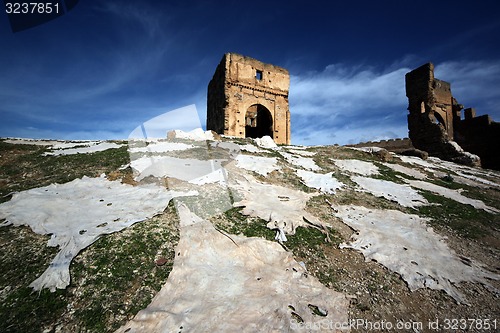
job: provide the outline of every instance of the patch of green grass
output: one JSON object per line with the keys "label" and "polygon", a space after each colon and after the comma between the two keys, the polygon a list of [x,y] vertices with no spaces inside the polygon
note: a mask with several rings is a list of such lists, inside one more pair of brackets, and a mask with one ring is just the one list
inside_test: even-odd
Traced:
{"label": "patch of green grass", "polygon": [[[140,310],[146,307],[165,282],[172,268],[175,255],[174,250],[179,238],[178,229],[178,219],[172,201],[167,210],[161,215],[146,221],[138,223],[120,232],[103,236],[91,246],[81,252],[73,261],[70,268],[71,284],[64,290],[58,290],[53,293],[46,289],[35,293],[28,285],[42,274],[59,249],[45,246],[49,237],[35,234],[28,227],[0,227],[0,264],[2,271],[0,278],[0,332],[40,332],[46,329],[53,331],[62,322],[65,328],[74,327],[90,332],[112,332],[122,325]],[[160,267],[154,261],[159,257],[165,258],[168,262]]]}
{"label": "patch of green grass", "polygon": [[351,159],[368,160],[373,160],[373,158],[371,159],[369,158],[374,156],[366,152],[361,151],[353,149],[346,147],[341,146],[339,147],[335,147],[336,156],[332,156],[332,158],[339,159]]}
{"label": "patch of green grass", "polygon": [[311,193],[316,192],[316,189],[308,187],[308,186],[303,183],[300,177],[296,174],[294,170],[290,168],[285,166],[282,170],[282,172],[275,177],[279,178],[280,182],[286,185],[290,186],[290,185],[299,190],[307,193]]}
{"label": "patch of green grass", "polygon": [[455,190],[460,189],[464,189],[464,187],[469,187],[466,185],[457,183],[453,181],[453,175],[448,175],[442,178],[437,178],[433,179],[431,178],[427,180],[429,182],[439,186]]}
{"label": "patch of green grass", "polygon": [[242,207],[236,207],[224,212],[225,221],[222,223],[215,223],[216,227],[217,227],[231,234],[242,234],[248,237],[260,237],[269,240],[274,240],[274,232],[266,227],[267,223],[265,220],[258,218],[248,217],[242,214],[241,213]]}
{"label": "patch of green grass", "polygon": [[[316,149],[317,153],[314,157],[315,162],[326,172],[333,172],[333,177],[345,184],[352,187],[356,185],[350,178],[349,173],[347,173],[340,168],[336,166],[332,160],[344,160],[351,159],[368,162],[375,162],[380,161],[368,153],[358,151],[343,147],[327,146],[329,147],[321,147]],[[390,169],[386,167],[390,173]],[[392,176],[391,179],[395,179]]]}
{"label": "patch of green grass", "polygon": [[322,147],[315,147],[313,151],[317,153],[313,157],[314,160],[319,167],[326,172],[335,171],[333,172],[337,172],[340,170],[335,165],[332,159],[355,159],[359,157],[359,159],[366,159],[365,153],[357,151],[342,147],[334,146],[326,146]]}
{"label": "patch of green grass", "polygon": [[286,161],[282,155],[280,154],[278,150],[262,148],[263,147],[258,147],[260,148],[264,150],[265,150],[265,152],[261,154],[251,154],[254,156],[259,156],[259,155],[267,157],[276,157],[277,159],[281,159],[285,161]]}
{"label": "patch of green grass", "polygon": [[360,199],[361,199],[360,196],[362,196],[366,193],[354,191],[349,189],[342,189],[337,191],[335,198],[335,203],[338,205],[351,205],[358,204]]}
{"label": "patch of green grass", "polygon": [[322,252],[321,247],[322,244],[325,244],[325,234],[319,230],[315,228],[309,227],[298,227],[294,235],[287,236],[288,240],[285,245],[297,255],[301,257],[307,256],[308,252],[314,251],[318,253]]}
{"label": "patch of green grass", "polygon": [[388,209],[404,211],[408,210],[394,202],[382,197],[378,197],[371,194],[370,193],[354,191],[349,189],[343,189],[338,191],[332,199],[332,203],[335,205],[357,205],[375,209]]}
{"label": "patch of green grass", "polygon": [[470,205],[465,205],[455,201],[427,191],[421,191],[422,195],[430,202],[439,205],[428,205],[419,207],[419,213],[432,219],[430,223],[437,226],[450,228],[456,232],[461,236],[468,238],[476,239],[490,234],[492,229],[498,229],[500,226],[500,218],[498,214],[491,214],[481,209],[477,209]]}
{"label": "patch of green grass", "polygon": [[473,187],[466,187],[466,192],[465,190],[463,194],[468,197],[476,199],[483,201],[486,205],[500,209],[500,190],[496,189],[484,189]]}
{"label": "patch of green grass", "polygon": [[35,234],[27,227],[9,227],[0,227],[0,267],[2,267],[2,274],[0,274],[0,332],[39,332],[43,327],[48,325],[66,309],[67,301],[65,297],[67,292],[58,290],[54,294],[47,290],[36,292],[28,285],[43,273],[58,250],[54,248],[47,247],[46,243],[49,237]]}
{"label": "patch of green grass", "polygon": [[115,149],[110,149],[103,151],[85,154],[79,154],[55,156],[44,156],[43,154],[48,151],[46,147],[39,146],[12,144],[0,142],[0,155],[2,155],[2,162],[0,170],[0,179],[6,179],[7,182],[5,186],[0,186],[0,203],[9,200],[5,195],[13,191],[20,191],[48,185],[52,183],[65,183],[84,176],[96,177],[103,173],[107,174],[118,169],[121,166],[129,162],[129,156],[126,146]]}
{"label": "patch of green grass", "polygon": [[66,296],[67,292],[64,290],[58,290],[53,293],[46,289],[35,293],[31,287],[23,287],[12,292],[2,304],[0,315],[0,331],[5,333],[10,332],[41,332],[45,326],[50,327],[50,323],[61,315],[66,309],[67,303]]}
{"label": "patch of green grass", "polygon": [[247,216],[241,214],[242,207],[235,207],[225,212],[224,211],[224,215],[230,220],[237,223],[241,223],[246,222]]}
{"label": "patch of green grass", "polygon": [[393,182],[395,183],[402,184],[405,182],[400,178],[403,174],[400,173],[384,165],[379,163],[375,163],[375,165],[379,168],[380,174],[376,175],[372,178],[380,179]]}
{"label": "patch of green grass", "polygon": [[450,178],[446,177],[439,179],[433,179],[427,180],[430,182],[440,186],[454,190],[464,190],[463,194],[467,197],[483,201],[486,204],[490,206],[495,207],[500,209],[499,201],[500,195],[500,191],[496,188],[484,188],[472,186],[465,184],[458,183],[452,180],[453,176],[452,174]]}
{"label": "patch of green grass", "polygon": [[248,138],[236,138],[238,137],[230,138],[224,138],[223,136],[222,141],[226,142],[230,142],[242,145],[248,144],[252,144],[254,143],[250,141],[252,140]]}
{"label": "patch of green grass", "polygon": [[[166,281],[172,268],[175,255],[174,248],[179,238],[178,232],[171,228],[154,228],[159,220],[152,220],[134,225],[121,235],[113,237],[102,237],[82,254],[83,258],[76,258],[71,265],[72,281],[71,289],[83,289],[83,299],[78,305],[75,314],[81,326],[93,332],[109,332],[117,329],[140,310],[147,306],[154,295]],[[169,243],[162,255],[167,261],[166,265],[160,266],[155,265],[155,258],[160,248],[164,247],[165,243]]]}

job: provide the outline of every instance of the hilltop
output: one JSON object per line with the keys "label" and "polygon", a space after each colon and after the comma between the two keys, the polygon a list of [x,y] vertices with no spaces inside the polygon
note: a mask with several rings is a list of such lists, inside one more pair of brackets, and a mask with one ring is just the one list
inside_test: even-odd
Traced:
{"label": "hilltop", "polygon": [[457,323],[476,333],[499,326],[500,254],[500,172],[464,166],[434,158],[404,157],[376,147],[306,146],[276,146],[270,138],[248,139],[214,136],[209,132],[184,133],[178,130],[166,139],[122,141],[56,141],[0,139],[0,262],[3,272],[0,278],[0,332],[136,332],[160,330],[186,332],[204,330],[217,332],[240,330],[244,332],[292,331],[334,331],[346,323],[354,323],[342,331],[365,332],[373,325],[385,325],[386,330],[414,332],[432,332],[431,323],[454,326],[448,319],[475,319]]}

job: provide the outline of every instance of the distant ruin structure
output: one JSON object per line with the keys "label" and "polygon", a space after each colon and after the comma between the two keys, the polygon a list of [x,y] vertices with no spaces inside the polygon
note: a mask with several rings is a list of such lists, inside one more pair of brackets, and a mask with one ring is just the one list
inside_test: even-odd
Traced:
{"label": "distant ruin structure", "polygon": [[428,63],[406,74],[405,78],[406,84],[406,95],[409,101],[408,112],[408,122],[409,136],[415,148],[426,151],[433,156],[463,164],[500,170],[500,123],[494,122],[488,115],[478,116],[473,108],[464,109],[464,119],[461,114],[464,107],[452,96],[450,83],[434,78],[434,67],[433,63]]}
{"label": "distant ruin structure", "polygon": [[290,144],[291,140],[290,129],[290,116],[288,99],[290,80],[288,71],[280,67],[264,63],[252,58],[232,53],[228,53],[223,56],[208,86],[207,107],[207,130],[211,130],[228,136],[257,138],[268,135],[278,144]]}

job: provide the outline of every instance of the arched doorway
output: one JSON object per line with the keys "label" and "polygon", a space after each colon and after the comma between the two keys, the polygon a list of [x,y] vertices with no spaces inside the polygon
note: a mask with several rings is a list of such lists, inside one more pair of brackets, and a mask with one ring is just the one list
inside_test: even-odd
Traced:
{"label": "arched doorway", "polygon": [[267,135],[273,138],[273,120],[270,112],[267,108],[262,105],[258,104],[254,104],[247,109],[245,116],[245,137],[255,138],[259,138]]}

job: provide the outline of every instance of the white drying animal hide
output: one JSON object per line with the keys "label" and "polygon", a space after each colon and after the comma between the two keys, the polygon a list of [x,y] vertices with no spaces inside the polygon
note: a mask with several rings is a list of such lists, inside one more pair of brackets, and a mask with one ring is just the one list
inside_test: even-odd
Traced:
{"label": "white drying animal hide", "polygon": [[164,188],[152,185],[136,187],[130,185],[122,184],[118,181],[109,181],[103,178],[92,178],[85,177],[63,184],[54,184],[44,187],[32,189],[15,194],[11,200],[0,205],[0,217],[7,220],[0,226],[15,225],[28,225],[36,234],[52,234],[47,246],[59,246],[60,250],[44,273],[29,285],[36,290],[47,288],[53,291],[66,288],[70,282],[69,266],[73,258],[83,249],[90,245],[103,235],[119,231],[162,212],[167,206],[170,200],[175,197],[198,194],[194,191],[188,193],[168,191]]}
{"label": "white drying animal hide", "polygon": [[[298,263],[279,244],[259,238],[225,234],[215,229],[211,223],[196,216],[183,205],[179,205],[178,209],[180,218],[180,236],[173,268],[166,283],[147,308],[141,311],[129,322],[119,329],[116,333],[154,332],[304,332],[295,318],[300,317],[307,325],[317,327],[316,332],[341,332],[331,329],[348,322],[348,299],[342,294],[324,286]],[[318,309],[324,316],[313,314],[312,308]]]}
{"label": "white drying animal hide", "polygon": [[464,297],[453,285],[462,281],[479,282],[493,290],[487,279],[500,280],[500,276],[486,270],[471,260],[467,258],[457,256],[447,245],[442,238],[426,225],[427,218],[422,218],[417,215],[409,214],[394,210],[369,209],[361,206],[341,206],[335,208],[335,215],[352,228],[358,231],[353,237],[352,241],[346,244],[341,244],[341,248],[351,248],[362,252],[366,260],[374,260],[391,270],[400,274],[407,284],[411,291],[425,287],[444,291],[460,303],[467,303]]}
{"label": "white drying animal hide", "polygon": [[241,154],[235,158],[237,167],[242,168],[246,170],[253,171],[261,175],[266,176],[270,173],[276,170],[280,170],[280,167],[278,166],[278,162],[276,157],[265,157],[259,156],[245,155]]}
{"label": "white drying animal hide", "polygon": [[[282,229],[288,234],[294,234],[297,227],[302,226],[307,226],[311,224],[322,228],[323,224],[316,217],[305,211],[305,207],[308,200],[319,193],[308,193],[276,185],[261,183],[252,177],[245,177],[245,181],[238,181],[235,186],[239,193],[243,195],[244,199],[233,204],[234,207],[243,207],[242,214],[261,218],[268,221],[267,227],[271,229]],[[303,220],[306,219],[309,223]]]}
{"label": "white drying animal hide", "polygon": [[414,208],[420,206],[429,204],[425,198],[415,190],[406,184],[398,184],[394,182],[381,179],[359,176],[352,176],[351,180],[358,184],[362,191],[370,193],[378,197],[383,197],[390,201],[394,201],[401,205],[401,206]]}
{"label": "white drying animal hide", "polygon": [[423,190],[427,190],[438,194],[442,196],[456,201],[463,204],[470,205],[477,209],[482,209],[490,213],[500,213],[498,209],[486,205],[483,201],[469,198],[461,194],[461,190],[455,190],[444,187],[431,183],[423,181],[417,180],[404,180],[412,186]]}
{"label": "white drying animal hide", "polygon": [[328,173],[324,174],[316,173],[311,171],[301,170],[296,170],[296,174],[302,179],[304,184],[309,187],[317,189],[324,193],[335,194],[337,189],[339,189],[345,185],[334,177],[333,176],[333,172]]}
{"label": "white drying animal hide", "polygon": [[330,159],[334,164],[343,171],[350,173],[358,174],[366,176],[377,175],[379,174],[379,169],[376,165],[371,162],[364,161],[352,159],[338,160],[340,159]]}

